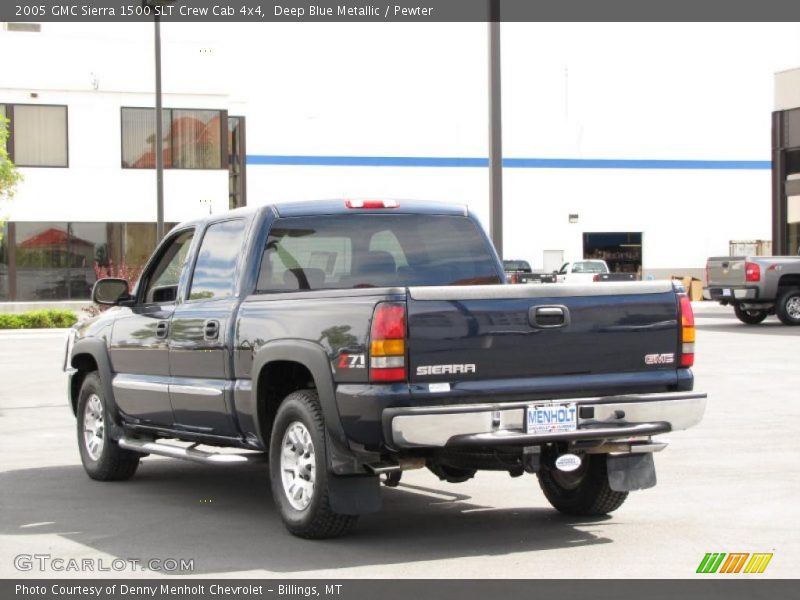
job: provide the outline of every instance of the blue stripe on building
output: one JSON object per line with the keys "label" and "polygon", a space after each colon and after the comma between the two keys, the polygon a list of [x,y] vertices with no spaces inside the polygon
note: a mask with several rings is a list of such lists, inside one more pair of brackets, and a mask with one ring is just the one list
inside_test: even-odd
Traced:
{"label": "blue stripe on building", "polygon": [[[735,160],[695,160],[597,159],[541,158],[507,158],[502,161],[505,168],[537,169],[648,169],[671,170],[771,170],[771,161]],[[487,168],[489,164],[488,158],[454,157],[400,157],[378,156],[314,156],[292,155],[248,155],[246,161],[248,165],[293,166],[337,166],[360,167],[408,167]]]}

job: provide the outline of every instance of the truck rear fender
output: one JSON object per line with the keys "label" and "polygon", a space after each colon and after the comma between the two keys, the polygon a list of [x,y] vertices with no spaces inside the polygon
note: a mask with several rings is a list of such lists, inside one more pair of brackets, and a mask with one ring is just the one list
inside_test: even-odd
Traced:
{"label": "truck rear fender", "polygon": [[[328,465],[331,472],[337,474],[348,474],[365,473],[348,445],[335,400],[334,387],[329,358],[322,347],[312,342],[300,340],[276,340],[266,344],[257,352],[253,360],[251,401],[253,413],[253,426],[263,447],[268,448],[271,425],[280,403],[286,395],[297,389],[312,387],[316,388],[325,420]],[[288,376],[289,380],[270,387],[267,382],[277,375],[281,377]],[[240,422],[247,420],[247,414],[241,414]]]}

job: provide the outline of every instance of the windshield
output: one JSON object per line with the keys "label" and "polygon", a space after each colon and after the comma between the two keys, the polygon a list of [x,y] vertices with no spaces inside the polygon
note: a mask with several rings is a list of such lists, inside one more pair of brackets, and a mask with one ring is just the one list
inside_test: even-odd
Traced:
{"label": "windshield", "polygon": [[257,288],[258,292],[378,287],[501,284],[493,252],[487,241],[471,219],[458,216],[424,215],[359,214],[343,216],[297,217],[279,219],[273,224],[262,258]]}

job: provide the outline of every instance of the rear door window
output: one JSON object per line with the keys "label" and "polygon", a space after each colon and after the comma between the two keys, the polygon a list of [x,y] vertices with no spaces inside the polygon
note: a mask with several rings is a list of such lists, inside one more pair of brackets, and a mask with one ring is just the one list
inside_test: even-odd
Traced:
{"label": "rear door window", "polygon": [[207,228],[202,240],[194,270],[189,295],[189,300],[205,300],[229,297],[235,293],[236,273],[236,267],[242,248],[246,222],[241,219],[213,223]]}
{"label": "rear door window", "polygon": [[464,217],[433,215],[393,215],[382,214],[315,217],[298,217],[279,219],[273,225],[263,254],[257,292],[404,286],[490,284],[501,283],[494,257],[487,242],[472,220]]}

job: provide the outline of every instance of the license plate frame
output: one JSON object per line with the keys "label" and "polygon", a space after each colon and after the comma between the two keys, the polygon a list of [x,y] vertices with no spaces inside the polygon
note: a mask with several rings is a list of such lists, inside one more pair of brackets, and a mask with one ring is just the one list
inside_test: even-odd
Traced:
{"label": "license plate frame", "polygon": [[524,416],[525,432],[529,434],[546,434],[569,433],[577,430],[577,404],[573,402],[556,402],[542,402],[532,403],[526,406]]}

